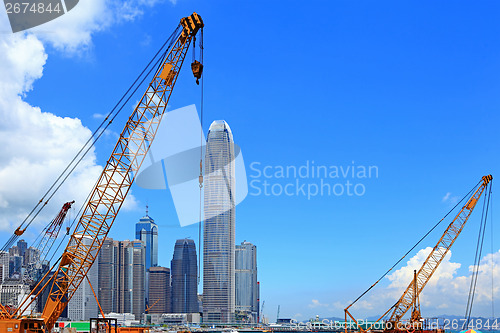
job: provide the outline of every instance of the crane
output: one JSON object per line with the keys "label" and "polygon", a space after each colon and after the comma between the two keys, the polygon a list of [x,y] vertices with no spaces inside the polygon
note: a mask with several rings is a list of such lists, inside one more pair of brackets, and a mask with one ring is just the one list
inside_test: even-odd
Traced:
{"label": "crane", "polygon": [[[390,317],[385,324],[385,331],[401,331],[400,326],[400,322],[405,314],[412,308],[410,320],[412,330],[421,331],[423,327],[421,317],[419,303],[419,296],[425,286],[441,263],[463,229],[482,194],[492,179],[492,175],[482,176],[480,184],[464,205],[456,216],[449,225],[422,265],[419,270],[414,272],[414,277],[398,301],[374,323],[378,322],[383,318],[392,310]],[[346,324],[348,316],[355,322],[360,331],[366,331],[358,323],[348,310],[355,302],[354,302],[345,309],[345,318]],[[371,330],[374,325],[373,323],[367,330]],[[347,332],[347,323],[344,330]],[[377,281],[370,289],[378,282]]]}
{"label": "crane", "polygon": [[37,282],[40,278],[43,261],[46,257],[59,234],[61,227],[66,216],[74,201],[64,203],[58,214],[42,232],[42,235],[39,241],[35,243],[34,248],[38,251],[35,251],[36,255],[36,258],[28,263],[23,279],[27,283],[31,285]]}
{"label": "crane", "polygon": [[[197,13],[181,19],[180,24],[181,29],[172,47],[156,71],[152,80],[127,122],[110,157],[89,197],[84,209],[55,270],[42,286],[40,281],[37,296],[48,287],[49,294],[40,319],[22,317],[33,301],[28,297],[13,314],[8,314],[0,306],[0,331],[35,333],[50,331],[87,274],[97,257],[103,243],[124,201],[150,147],[166,108],[189,47],[200,29],[204,27],[202,19]],[[195,77],[199,80],[203,68],[201,64],[196,64],[192,69]],[[84,239],[91,240],[84,243]]]}

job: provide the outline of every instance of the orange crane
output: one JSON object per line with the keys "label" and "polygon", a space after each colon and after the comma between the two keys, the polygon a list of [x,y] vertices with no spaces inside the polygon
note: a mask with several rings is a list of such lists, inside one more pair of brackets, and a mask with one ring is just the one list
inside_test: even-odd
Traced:
{"label": "orange crane", "polygon": [[[349,305],[345,310],[345,332],[347,333],[347,319],[348,317],[354,321],[358,329],[362,332],[370,330],[392,310],[391,317],[385,322],[384,331],[399,332],[404,330],[401,321],[404,315],[412,308],[409,326],[411,330],[419,331],[423,331],[422,318],[420,313],[419,296],[425,286],[429,281],[436,270],[445,257],[464,227],[482,194],[492,179],[492,175],[482,176],[480,185],[467,201],[456,216],[448,226],[438,242],[434,247],[419,270],[414,272],[414,277],[398,301],[368,328],[364,329],[350,313],[349,309],[357,300]],[[369,290],[380,280],[379,279]]]}
{"label": "orange crane", "polygon": [[[116,145],[94,188],[79,220],[60,259],[58,267],[49,279],[42,278],[34,290],[39,290],[37,294],[26,298],[12,315],[4,307],[0,305],[0,332],[40,333],[52,330],[57,320],[84,279],[97,257],[103,243],[126,197],[156,134],[159,125],[166,108],[189,47],[204,24],[201,18],[196,12],[189,16],[181,19],[180,24],[181,30],[172,47],[156,71],[152,80],[143,96],[125,125]],[[49,295],[40,318],[26,318],[25,313],[29,312],[35,296],[39,296],[45,288],[49,288]],[[192,69],[195,77],[199,80],[203,68],[201,64],[195,64]],[[82,242],[86,238],[89,242]]]}

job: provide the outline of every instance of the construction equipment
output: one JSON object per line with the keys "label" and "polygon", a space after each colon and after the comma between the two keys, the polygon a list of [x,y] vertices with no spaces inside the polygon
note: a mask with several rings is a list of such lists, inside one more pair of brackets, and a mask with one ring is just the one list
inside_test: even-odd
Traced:
{"label": "construction equipment", "polygon": [[28,311],[33,301],[32,297],[26,298],[13,314],[9,314],[4,307],[0,307],[0,331],[31,333],[50,331],[87,274],[97,257],[103,243],[122,205],[154,139],[157,130],[168,103],[190,44],[200,29],[204,27],[203,21],[197,13],[181,19],[181,29],[172,47],[157,69],[151,82],[126,124],[113,151],[92,192],[80,218],[60,259],[58,266],[50,276],[45,283],[40,282],[33,290],[39,290],[36,295],[29,294],[37,297],[48,287],[49,295],[40,319],[29,319],[22,316]]}
{"label": "construction equipment", "polygon": [[64,203],[58,214],[44,230],[42,230],[41,238],[37,241],[36,240],[34,246],[35,251],[34,251],[36,258],[28,263],[23,279],[28,284],[32,286],[37,282],[38,282],[44,272],[42,270],[43,262],[50,251],[59,234],[61,227],[66,216],[74,201]]}
{"label": "construction equipment", "polygon": [[[414,278],[396,303],[368,328],[362,328],[348,310],[361,296],[354,302],[345,309],[345,330],[347,333],[347,319],[348,317],[355,322],[360,332],[369,331],[392,310],[392,313],[389,319],[385,321],[384,330],[387,332],[398,332],[408,330],[408,326],[413,331],[423,331],[423,326],[419,303],[419,295],[434,273],[463,229],[482,194],[492,179],[492,175],[482,176],[480,184],[464,205],[456,216],[448,226],[438,242],[434,247],[419,270],[414,272]],[[409,323],[406,325],[401,325],[401,320],[411,307],[412,309]],[[381,278],[366,291],[369,290],[383,278]]]}
{"label": "construction equipment", "polygon": [[158,298],[153,304],[147,307],[146,306],[145,313],[148,314],[149,314],[149,312],[160,300],[160,298]]}

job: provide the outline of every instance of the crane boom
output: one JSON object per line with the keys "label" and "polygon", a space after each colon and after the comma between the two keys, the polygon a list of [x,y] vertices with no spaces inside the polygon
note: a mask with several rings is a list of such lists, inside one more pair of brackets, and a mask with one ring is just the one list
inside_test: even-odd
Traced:
{"label": "crane boom", "polygon": [[39,280],[42,266],[42,262],[52,247],[53,243],[57,239],[60,229],[65,218],[74,201],[64,203],[58,214],[45,229],[41,238],[39,242],[35,246],[36,250],[36,260],[32,260],[28,265],[23,280],[32,285],[35,282]]}
{"label": "crane boom", "polygon": [[[74,231],[62,256],[58,267],[52,277],[52,282],[49,295],[42,314],[46,330],[51,330],[93,264],[110,229],[124,201],[156,134],[159,124],[164,113],[190,44],[197,33],[204,25],[201,18],[198,14],[194,13],[189,16],[181,19],[182,30],[162,63],[157,70],[152,80],[137,106],[128,120],[113,151],[96,184]],[[23,309],[18,309],[16,318],[20,319]]]}
{"label": "crane boom", "polygon": [[401,297],[395,305],[389,321],[393,323],[399,322],[414,303],[414,301],[428,282],[436,270],[463,229],[478,201],[488,184],[492,179],[492,175],[482,176],[482,183],[475,192],[461,209],[457,215],[449,225],[438,242],[432,250],[423,264],[416,274],[413,280],[406,289]]}

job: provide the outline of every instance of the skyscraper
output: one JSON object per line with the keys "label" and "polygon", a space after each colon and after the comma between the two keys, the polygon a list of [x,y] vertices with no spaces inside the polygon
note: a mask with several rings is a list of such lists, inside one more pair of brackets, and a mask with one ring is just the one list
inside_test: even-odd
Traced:
{"label": "skyscraper", "polygon": [[98,296],[101,307],[104,313],[118,312],[118,281],[119,283],[118,274],[119,274],[118,265],[119,254],[118,249],[118,241],[115,241],[111,238],[106,238],[103,242],[98,259],[98,268],[99,272],[98,283]]}
{"label": "skyscraper", "polygon": [[146,214],[136,225],[136,239],[140,240],[144,243],[145,247],[145,269],[146,273],[145,278],[145,300],[146,304],[150,303],[148,294],[149,288],[149,268],[158,266],[158,228],[153,219],[148,215],[148,211],[146,209]]}
{"label": "skyscraper", "polygon": [[147,211],[146,214],[136,225],[136,239],[140,240],[144,243],[145,247],[145,267],[146,271],[151,267],[158,266],[158,228],[153,219],[149,216]]}
{"label": "skyscraper", "polygon": [[145,247],[142,241],[137,240],[131,241],[125,241],[119,242],[118,246],[119,256],[119,260],[118,286],[118,312],[123,313],[133,313],[138,321],[144,312],[145,308]]}
{"label": "skyscraper", "polygon": [[[98,264],[96,261],[87,273],[87,277],[92,285],[92,289],[85,278],[72,297],[68,304],[68,317],[74,321],[85,321],[98,316],[98,307],[97,302],[91,289],[98,290]],[[83,246],[90,246],[92,243],[92,238],[86,236],[82,241]],[[26,251],[28,252],[31,247]]]}
{"label": "skyscraper", "polygon": [[258,318],[258,308],[259,290],[257,280],[257,269],[256,246],[249,242],[244,241],[240,245],[236,245],[235,254],[235,268],[236,298],[236,311],[242,321],[251,322],[256,323]]}
{"label": "skyscraper", "polygon": [[104,313],[116,312],[121,313],[133,313],[137,320],[141,318],[145,308],[145,247],[142,241],[137,240],[131,241],[127,240],[123,241],[118,241],[108,238],[104,240],[98,259],[99,274],[98,281],[98,296],[102,309]]}
{"label": "skyscraper", "polygon": [[150,281],[149,286],[150,307],[149,313],[156,313],[160,314],[167,313],[171,313],[171,298],[170,275],[170,268],[161,267],[157,266],[158,267],[151,267],[149,274]]}
{"label": "skyscraper", "polygon": [[24,256],[25,252],[26,251],[28,247],[27,246],[27,242],[23,239],[22,239],[17,242],[17,246],[19,250],[19,254],[20,256]]}
{"label": "skyscraper", "polygon": [[235,186],[234,149],[233,136],[231,130],[225,121],[214,121],[208,131],[205,161],[204,222],[203,265],[203,317],[205,322],[230,322],[234,321],[235,301],[235,210]]}
{"label": "skyscraper", "polygon": [[0,251],[0,282],[3,282],[4,280],[9,278],[9,261],[10,261],[9,257],[9,253],[5,251]]}
{"label": "skyscraper", "polygon": [[180,239],[176,241],[173,257],[171,262],[172,284],[172,313],[199,313],[199,307],[197,293],[197,260],[196,247],[194,241],[191,239]]}
{"label": "skyscraper", "polygon": [[129,245],[132,251],[133,274],[132,279],[133,279],[132,288],[133,288],[132,295],[132,312],[136,317],[136,319],[140,320],[145,310],[145,296],[146,292],[145,285],[145,264],[146,262],[145,257],[146,251],[143,242],[137,240],[133,240]]}

